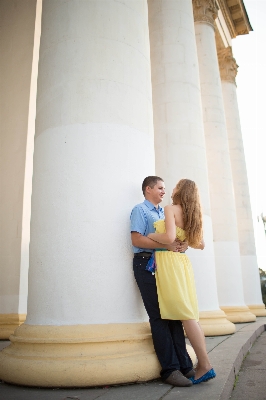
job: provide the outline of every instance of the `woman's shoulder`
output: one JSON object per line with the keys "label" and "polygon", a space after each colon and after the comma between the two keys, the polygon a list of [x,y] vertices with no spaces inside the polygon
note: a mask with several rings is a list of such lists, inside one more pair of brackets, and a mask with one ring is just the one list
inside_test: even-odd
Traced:
{"label": "woman's shoulder", "polygon": [[171,211],[176,214],[180,214],[181,216],[182,212],[182,209],[180,205],[178,204],[174,205],[168,205],[164,207],[164,210],[167,211]]}

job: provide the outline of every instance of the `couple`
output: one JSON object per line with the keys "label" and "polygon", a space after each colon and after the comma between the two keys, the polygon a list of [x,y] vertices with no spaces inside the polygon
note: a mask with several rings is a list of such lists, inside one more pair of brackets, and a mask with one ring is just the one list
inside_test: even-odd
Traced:
{"label": "couple", "polygon": [[[172,195],[173,204],[166,206],[164,210],[159,206],[165,194],[165,188],[163,179],[156,176],[148,176],[143,180],[142,189],[145,198],[144,202],[135,206],[131,214],[131,236],[134,253],[133,265],[134,273],[149,319],[155,352],[161,365],[161,377],[165,383],[176,386],[189,386],[207,381],[215,377],[216,375],[211,365],[206,351],[205,338],[198,321],[198,310],[193,271],[189,260],[185,253],[188,246],[203,250],[204,244],[202,233],[202,217],[198,189],[193,181],[186,179],[180,180],[174,189]],[[186,347],[183,326],[199,361],[195,371],[187,351]]]}

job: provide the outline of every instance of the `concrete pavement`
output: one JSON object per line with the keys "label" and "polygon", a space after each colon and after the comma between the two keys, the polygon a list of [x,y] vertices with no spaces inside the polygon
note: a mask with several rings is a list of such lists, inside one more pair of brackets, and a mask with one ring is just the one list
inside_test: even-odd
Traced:
{"label": "concrete pavement", "polygon": [[266,332],[263,332],[256,342],[254,344],[247,355],[241,367],[239,374],[235,383],[234,389],[230,398],[232,400],[265,400],[266,398]]}
{"label": "concrete pavement", "polygon": [[[234,384],[244,358],[257,338],[265,331],[266,317],[258,317],[256,322],[236,325],[237,331],[234,335],[211,337],[206,338],[207,349],[212,363],[217,374],[215,379],[205,383],[188,388],[182,388],[172,387],[163,383],[159,380],[145,383],[138,383],[126,385],[108,386],[102,388],[52,389],[35,388],[21,387],[10,385],[0,381],[0,400],[96,400],[174,400],[178,399],[187,400],[228,400],[232,394],[232,400],[259,400],[266,399],[266,379],[262,379],[265,375],[266,364],[264,360],[266,347],[266,332],[258,341],[251,350],[250,355],[252,358],[247,357],[245,362],[249,362],[240,372],[238,381],[234,392],[232,393]],[[0,350],[10,343],[7,341],[0,341]],[[249,397],[243,397],[243,389],[245,393],[249,393]],[[265,393],[265,397],[258,397],[263,395],[263,389]],[[250,377],[252,369],[252,381]]]}

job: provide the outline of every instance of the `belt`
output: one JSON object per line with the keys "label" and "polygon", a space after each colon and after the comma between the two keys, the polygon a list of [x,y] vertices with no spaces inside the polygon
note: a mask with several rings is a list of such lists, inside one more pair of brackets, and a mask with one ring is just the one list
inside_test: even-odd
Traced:
{"label": "belt", "polygon": [[152,253],[150,252],[138,252],[140,253],[135,253],[134,256],[136,258],[145,258],[149,259],[151,257]]}

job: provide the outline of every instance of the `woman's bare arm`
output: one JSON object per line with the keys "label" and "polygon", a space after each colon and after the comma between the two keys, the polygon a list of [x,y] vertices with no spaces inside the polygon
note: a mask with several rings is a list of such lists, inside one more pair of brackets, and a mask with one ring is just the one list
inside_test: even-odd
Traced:
{"label": "woman's bare arm", "polygon": [[150,233],[147,237],[157,242],[167,244],[173,243],[176,237],[176,233],[175,216],[174,211],[172,206],[167,206],[164,208],[165,218],[165,223],[166,233]]}
{"label": "woman's bare arm", "polygon": [[146,249],[160,249],[164,248],[170,251],[180,251],[181,245],[177,242],[173,241],[173,243],[169,244],[162,244],[154,241],[145,236],[144,236],[137,232],[131,232],[131,237],[133,246]]}

